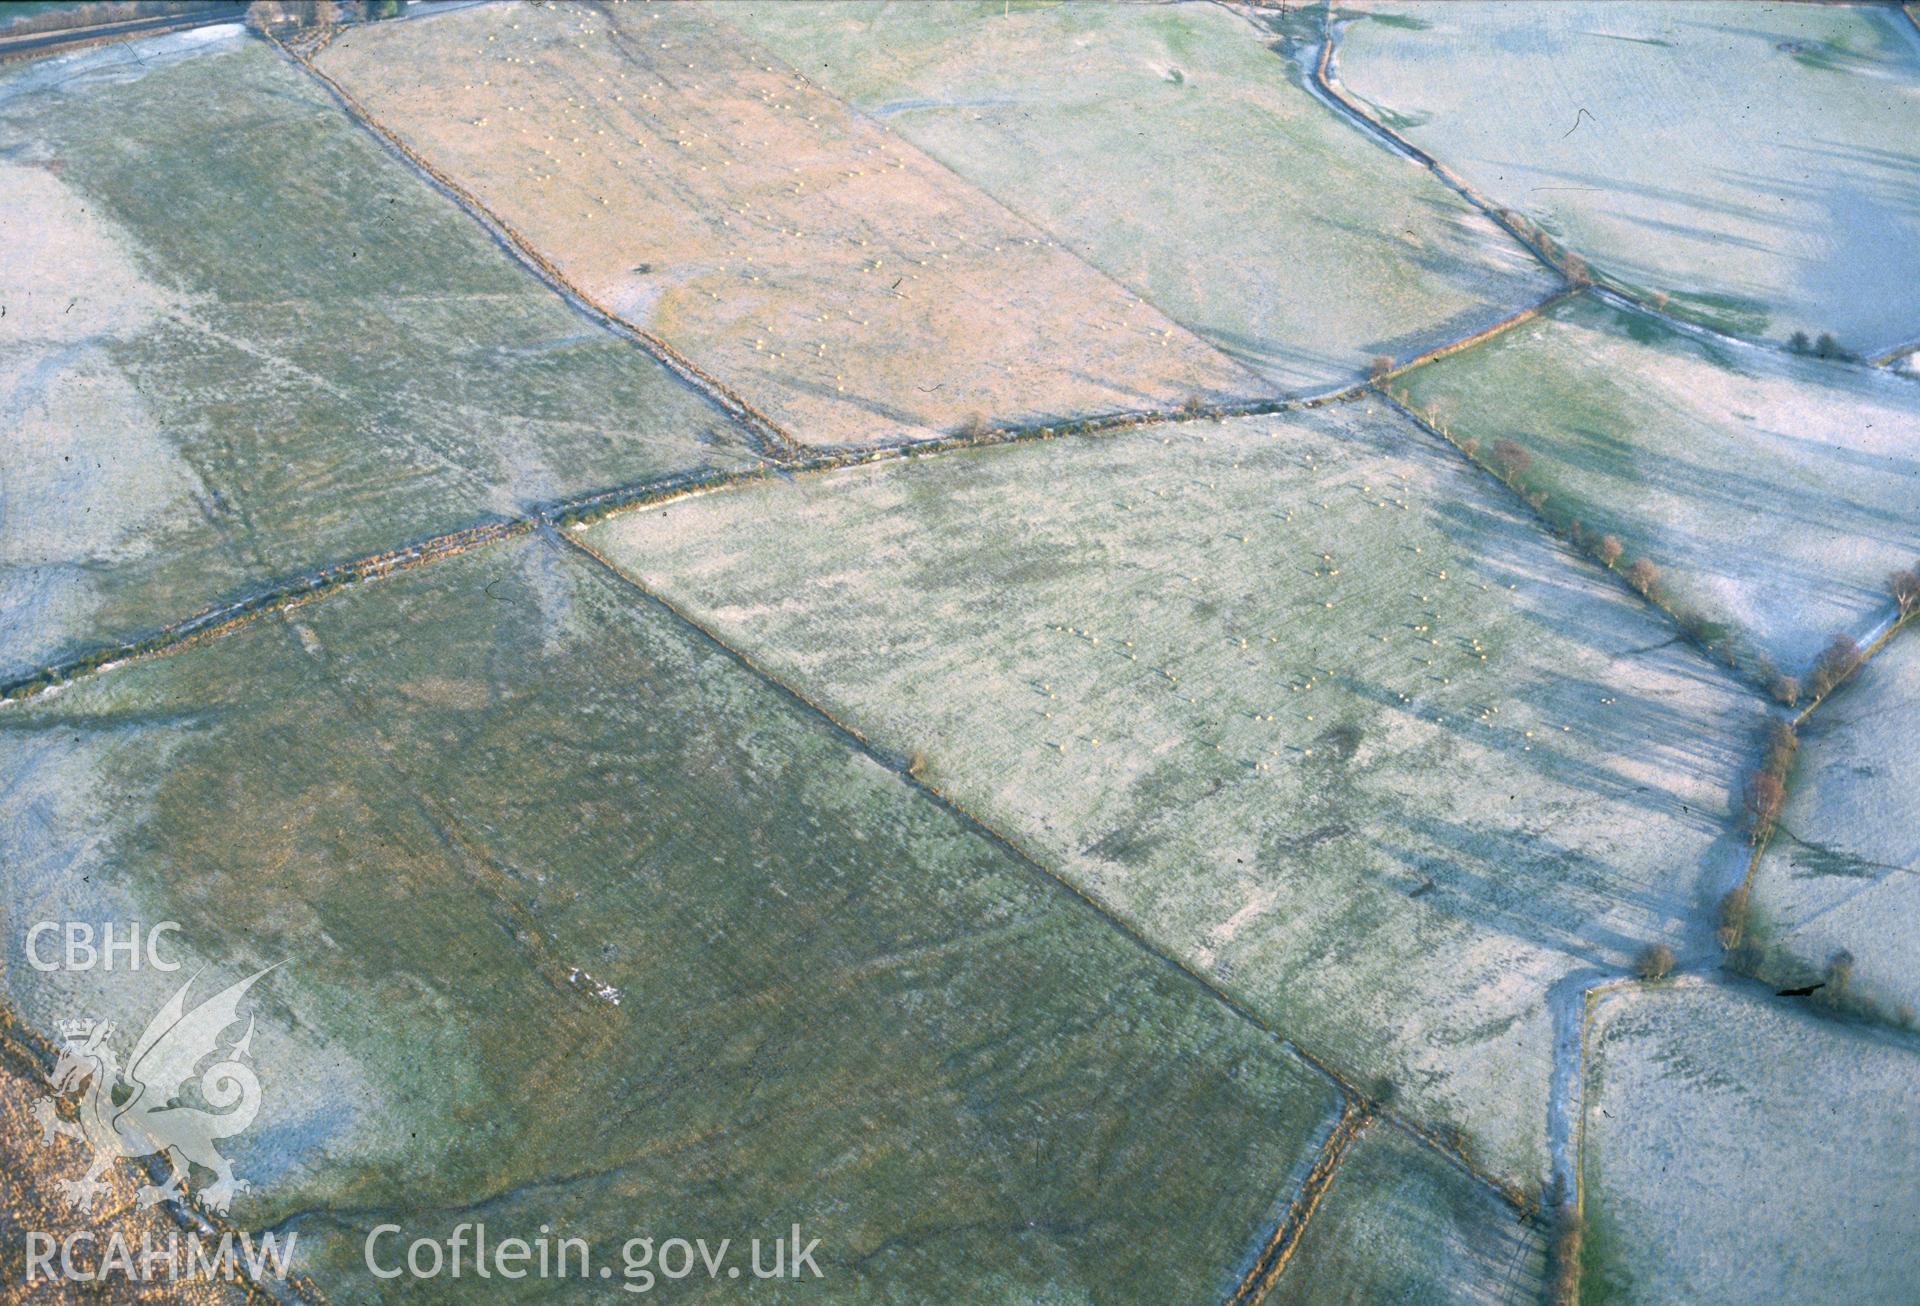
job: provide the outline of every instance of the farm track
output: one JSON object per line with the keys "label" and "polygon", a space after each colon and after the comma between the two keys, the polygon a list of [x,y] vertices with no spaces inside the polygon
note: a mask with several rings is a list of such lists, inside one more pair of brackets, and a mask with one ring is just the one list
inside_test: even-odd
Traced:
{"label": "farm track", "polygon": [[[1600,299],[1656,317],[1682,333],[1723,344],[1788,353],[1768,342],[1743,340],[1685,320],[1609,286],[1576,284],[1550,252],[1512,224],[1465,180],[1398,133],[1376,121],[1342,91],[1332,76],[1335,0],[1328,0],[1325,30],[1314,79],[1327,98],[1390,147],[1419,162],[1520,241],[1543,262],[1568,281],[1567,287],[1544,302],[1480,333],[1429,352],[1377,378],[1374,389],[1414,424],[1452,447],[1471,463],[1481,466],[1453,437],[1388,390],[1386,382],[1427,362],[1462,351],[1537,316],[1587,290]],[[1548,1115],[1552,1167],[1550,1197],[1557,1202],[1560,1229],[1579,1229],[1584,1219],[1584,1087],[1590,1061],[1589,1037],[1595,1013],[1610,997],[1647,986],[1633,977],[1591,976],[1563,998],[1555,1013],[1555,1058]],[[1863,649],[1862,665],[1880,651],[1909,618],[1894,614]],[[1710,660],[1721,661],[1688,634],[1676,613],[1656,597],[1627,588],[1673,621],[1685,638]],[[1770,839],[1757,841],[1740,885],[1749,893]],[[1867,361],[1875,370],[1887,370],[1895,360],[1920,348],[1919,340]],[[1844,684],[1808,704],[1790,719],[1796,730],[1823,701]],[[1718,982],[1698,975],[1678,975],[1670,982],[1695,985]],[[1512,492],[1551,534],[1554,526],[1516,491]],[[1901,11],[1920,30],[1920,17],[1909,4]],[[1615,567],[1608,571],[1625,584]],[[1763,696],[1765,689],[1749,682]]]}
{"label": "farm track", "polygon": [[[1275,1038],[1336,1086],[1344,1102],[1338,1145],[1325,1150],[1236,1301],[1259,1301],[1271,1290],[1354,1136],[1365,1126],[1381,1120],[1433,1151],[1491,1191],[1526,1219],[1534,1206],[1515,1186],[1481,1170],[1453,1144],[1416,1122],[1375,1106],[1351,1079],[1293,1042],[1207,979],[1168,954],[958,803],[908,774],[904,762],[875,749],[860,733],[768,672],[664,599],[639,585],[586,545],[559,530],[628,510],[658,505],[777,475],[788,477],[886,461],[1069,436],[1111,434],[1145,425],[1264,415],[1351,401],[1373,389],[1364,381],[1309,395],[1169,410],[1134,410],[930,440],[822,447],[810,453],[750,404],[659,340],[633,327],[572,283],[515,231],[456,183],[418,156],[303,54],[275,41],[283,56],[322,85],[345,113],[460,206],[507,251],[584,315],[637,344],[750,430],[766,463],[750,467],[669,477],[580,496],[540,508],[529,516],[470,528],[381,555],[326,567],[178,622],[145,639],[79,657],[0,686],[0,707],[133,660],[161,656],[238,629],[263,613],[282,611],[328,596],[361,579],[373,579],[539,530],[550,532],[720,647],[758,676],[826,720],[868,754],[922,789],[1031,868],[1092,908],[1136,945],[1197,983],[1239,1016]],[[1395,371],[1477,343],[1545,312],[1576,291],[1568,286],[1465,339],[1438,345]]]}
{"label": "farm track", "polygon": [[[1583,1168],[1584,1118],[1582,1109],[1589,1056],[1588,1036],[1594,1013],[1607,998],[1624,989],[1643,987],[1645,982],[1626,976],[1590,975],[1567,995],[1550,995],[1555,1028],[1554,1059],[1548,1107],[1549,1149],[1552,1164],[1548,1200],[1557,1204],[1561,1231],[1580,1228],[1584,1212]],[[1463,458],[1505,486],[1506,482],[1468,453],[1449,434],[1388,390],[1384,378],[1374,389],[1387,402],[1421,430],[1454,448]],[[1587,559],[1675,623],[1677,634],[1717,666],[1723,661],[1688,635],[1676,614],[1653,595],[1643,594],[1626,583],[1618,570]],[[1861,668],[1886,646],[1896,633],[1920,613],[1903,617],[1896,611],[1862,649]],[[1762,857],[1771,839],[1771,833],[1756,842],[1739,885],[1749,896]],[[1846,687],[1852,677],[1785,719],[1797,730],[1827,698]],[[1512,496],[1536,516],[1544,530],[1557,535],[1551,524],[1516,491]],[[1699,975],[1676,973],[1671,982],[1694,984],[1717,982]],[[1765,704],[1765,689],[1748,681],[1748,685]],[[1728,952],[1741,941],[1737,931],[1726,945]],[[1577,1305],[1577,1292],[1567,1306]]]}
{"label": "farm track", "polygon": [[1311,77],[1327,102],[1344,111],[1352,123],[1386,147],[1416,161],[1527,249],[1537,260],[1555,274],[1572,283],[1565,267],[1533,236],[1505,217],[1505,212],[1453,170],[1397,132],[1372,117],[1343,90],[1334,72],[1336,0],[1326,0],[1321,47]]}
{"label": "farm track", "polygon": [[[1556,1066],[1554,1076],[1554,1100],[1550,1107],[1550,1131],[1555,1135],[1554,1199],[1558,1213],[1557,1233],[1583,1228],[1585,1207],[1583,1164],[1585,1140],[1585,1092],[1590,1063],[1590,1040],[1595,1014],[1610,1000],[1622,994],[1657,988],[1705,988],[1719,983],[1709,976],[1680,974],[1656,983],[1629,976],[1588,977],[1564,997],[1563,1010],[1555,1013]],[[1578,1306],[1577,1276],[1571,1298],[1555,1298],[1555,1306]],[[1564,1066],[1558,1062],[1562,1054],[1571,1058]]]}
{"label": "farm track", "polygon": [[[1736,973],[1731,978],[1721,973],[1676,973],[1664,980],[1650,981],[1627,975],[1591,980],[1581,986],[1571,1009],[1578,1018],[1576,1048],[1578,1059],[1568,1096],[1556,1102],[1556,1110],[1562,1113],[1568,1137],[1571,1183],[1558,1194],[1561,1228],[1580,1228],[1584,1221],[1585,1087],[1591,1061],[1591,1036],[1595,1015],[1611,1000],[1630,993],[1670,990],[1719,990],[1767,1000],[1781,1000],[1773,988]],[[1578,1288],[1570,1297],[1555,1297],[1553,1306],[1579,1306]]]}
{"label": "farm track", "polygon": [[[587,556],[623,585],[689,627],[767,684],[827,723],[866,754],[927,794],[1026,866],[1084,904],[1136,946],[1196,983],[1231,1011],[1272,1037],[1335,1086],[1342,1098],[1345,1133],[1319,1160],[1260,1262],[1257,1296],[1235,1301],[1259,1301],[1270,1291],[1352,1139],[1365,1126],[1382,1119],[1488,1188],[1523,1217],[1531,1218],[1532,1202],[1511,1184],[1478,1168],[1458,1147],[1411,1119],[1378,1107],[1351,1078],[1289,1038],[1207,978],[1157,947],[1126,921],[1051,870],[981,817],[911,773],[906,761],[874,745],[860,731],[766,669],[680,608],[633,579],[572,534],[572,529],[620,512],[661,505],[777,476],[787,479],[863,465],[1076,436],[1099,436],[1150,424],[1181,423],[1315,408],[1357,399],[1370,388],[1358,385],[1302,399],[1260,402],[1220,409],[1114,414],[1061,427],[1030,427],[923,442],[825,452],[799,461],[664,478],[557,502],[525,517],[467,528],[396,550],[317,570],[243,600],[209,609],[138,642],[94,653],[0,687],[0,707],[48,692],[90,673],[108,671],[130,662],[170,655],[200,642],[232,633],[259,617],[327,598],[363,580],[374,580],[538,531]],[[13,1019],[0,1004],[0,1022]]]}
{"label": "farm track", "polygon": [[[1533,1218],[1533,1203],[1513,1186],[1477,1168],[1456,1146],[1370,1099],[1351,1079],[1292,1041],[1209,979],[1173,957],[956,800],[912,774],[907,765],[666,599],[624,573],[563,528],[775,476],[790,477],[885,461],[1077,435],[1108,434],[1143,425],[1268,414],[1349,401],[1376,392],[1420,429],[1461,450],[1451,437],[1385,389],[1385,380],[1482,342],[1554,308],[1583,291],[1549,250],[1445,165],[1366,113],[1341,89],[1334,73],[1336,0],[1329,0],[1322,44],[1311,76],[1322,100],[1383,146],[1418,161],[1569,284],[1497,324],[1414,357],[1378,379],[1300,398],[1259,400],[1193,410],[1117,412],[1058,423],[997,430],[981,435],[807,449],[735,391],[656,337],[634,326],[579,288],[469,192],[412,151],[304,55],[274,41],[284,56],[323,86],[345,113],[459,205],[514,257],[584,315],[639,346],[746,428],[764,462],[753,466],[661,478],[559,501],[519,518],[483,523],[394,550],[318,569],[245,598],[203,611],[138,641],[85,655],[0,685],[0,707],[132,660],[163,656],[238,629],[262,614],[291,609],[349,587],[537,531],[586,556],[635,593],[688,627],[1042,876],[1086,905],[1136,946],[1199,985],[1229,1010],[1275,1039],[1333,1084],[1342,1096],[1342,1114],[1272,1238],[1227,1305],[1258,1303],[1272,1290],[1354,1141],[1376,1122],[1402,1131],[1490,1189],[1524,1218]],[[1648,986],[1630,976],[1592,975],[1567,994],[1572,1065],[1560,1064],[1562,1016],[1556,1011],[1556,1057],[1548,1122],[1565,1146],[1553,1173],[1562,1214],[1577,1222],[1583,1210],[1584,1089],[1593,1016],[1611,997]],[[0,1053],[44,1070],[51,1052],[0,1002]],[[1724,336],[1608,287],[1594,287],[1595,294],[1625,302],[1687,332],[1761,348],[1779,347]],[[300,1296],[286,1298],[261,1285],[248,1285],[263,1301],[325,1301],[313,1285],[296,1280]],[[223,1230],[225,1226],[178,1202],[167,1204],[184,1226]],[[1898,618],[1863,651],[1863,665],[1908,622]],[[1682,974],[1667,982],[1696,986],[1720,984],[1713,976]],[[1755,845],[1744,883],[1750,886],[1767,841]],[[1790,719],[1797,728],[1830,694],[1813,701]],[[1873,361],[1880,368],[1920,345],[1918,341]],[[1907,4],[1901,11],[1920,30],[1920,16]]]}
{"label": "farm track", "polygon": [[[1549,993],[1554,1029],[1554,1060],[1548,1107],[1548,1124],[1551,1171],[1548,1198],[1555,1215],[1553,1234],[1559,1238],[1583,1227],[1584,1212],[1583,1170],[1586,1080],[1589,1066],[1589,1038],[1595,1011],[1607,998],[1624,989],[1636,988],[1641,982],[1629,977],[1592,974],[1568,977],[1576,982],[1565,991]],[[1578,1306],[1577,1288],[1569,1301],[1556,1300],[1555,1306]]]}

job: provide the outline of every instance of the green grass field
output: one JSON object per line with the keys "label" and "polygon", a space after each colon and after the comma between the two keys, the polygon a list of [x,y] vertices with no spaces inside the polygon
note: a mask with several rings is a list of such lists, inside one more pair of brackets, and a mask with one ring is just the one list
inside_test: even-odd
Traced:
{"label": "green grass field", "polygon": [[0,525],[0,679],[10,679],[95,646],[130,639],[278,580],[574,494],[754,458],[733,423],[633,345],[593,326],[521,268],[454,204],[424,186],[280,57],[258,42],[233,37],[142,69],[119,47],[0,73],[0,129],[18,144],[0,162],[0,182],[12,201],[1,221],[0,411],[11,433],[0,449],[11,504]]}
{"label": "green grass field", "polygon": [[616,563],[903,759],[920,753],[926,777],[1356,1081],[1390,1080],[1415,1119],[1459,1132],[1486,1167],[1525,1183],[1542,1173],[1551,1034],[1545,994],[1558,979],[1587,967],[1624,966],[1648,940],[1718,957],[1703,913],[1744,869],[1744,844],[1728,818],[1760,707],[1615,583],[1557,547],[1483,475],[1374,401],[1297,415],[1172,426],[949,455],[730,490],[607,520],[584,537]]}
{"label": "green grass field", "polygon": [[1894,609],[1885,578],[1920,559],[1920,386],[1870,369],[1843,367],[1690,335],[1655,318],[1585,295],[1488,341],[1419,368],[1391,383],[1417,410],[1432,411],[1456,441],[1478,440],[1481,460],[1501,472],[1501,442],[1518,446],[1531,460],[1522,478],[1527,493],[1545,492],[1544,512],[1563,528],[1577,518],[1589,543],[1613,533],[1623,546],[1620,569],[1643,557],[1658,565],[1666,598],[1721,630],[1744,659],[1801,677],[1837,631],[1863,637],[1882,625]]}
{"label": "green grass field", "polygon": [[1267,48],[1276,33],[1217,6],[1015,5],[993,2],[935,5],[744,3],[715,6],[787,62],[919,147],[1283,391],[1306,392],[1357,379],[1376,354],[1401,358],[1488,325],[1548,292],[1556,281],[1476,210],[1315,101],[1297,64]]}
{"label": "green grass field", "polygon": [[1433,3],[1340,3],[1337,76],[1375,115],[1460,174],[1496,205],[1517,209],[1589,262],[1597,276],[1643,297],[1661,296],[1668,311],[1732,334],[1781,341],[1797,330],[1834,333],[1842,346],[1871,357],[1920,336],[1920,311],[1909,289],[1920,276],[1920,194],[1912,184],[1920,135],[1920,35],[1890,6],[1786,4],[1759,6],[1728,0],[1610,0],[1523,6],[1474,0]]}
{"label": "green grass field", "polygon": [[[374,1288],[361,1270],[360,1239],[385,1215],[436,1235],[481,1207],[500,1233],[519,1214],[613,1246],[633,1232],[744,1239],[801,1225],[822,1236],[823,1289],[856,1300],[1089,1299],[1117,1280],[1143,1299],[1219,1301],[1265,1242],[1338,1112],[1333,1086],[1262,1032],[736,662],[574,550],[531,538],[401,574],[165,658],[143,661],[0,716],[0,763],[10,780],[0,832],[9,920],[177,919],[189,961],[227,974],[282,961],[260,990],[253,1050],[265,1084],[266,1115],[231,1151],[259,1188],[234,1209],[243,1226],[300,1229],[322,1283],[348,1300]],[[6,975],[8,998],[32,1025],[88,1007],[134,1027],[169,992],[148,972],[42,974],[19,966]],[[416,1285],[448,1298],[458,1283]]]}

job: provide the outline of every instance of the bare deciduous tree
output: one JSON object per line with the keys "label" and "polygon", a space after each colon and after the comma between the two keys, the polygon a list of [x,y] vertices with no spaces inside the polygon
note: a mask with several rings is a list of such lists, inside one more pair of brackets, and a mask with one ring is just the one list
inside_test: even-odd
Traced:
{"label": "bare deciduous tree", "polygon": [[1846,633],[1837,633],[1828,646],[1816,659],[1811,677],[1815,697],[1823,697],[1850,679],[1859,669],[1863,660],[1863,653],[1856,641]]}
{"label": "bare deciduous tree", "polygon": [[1888,578],[1888,587],[1903,618],[1912,615],[1920,606],[1920,564],[1910,569],[1894,571]]}
{"label": "bare deciduous tree", "polygon": [[1776,776],[1784,783],[1799,749],[1799,740],[1791,725],[1782,721],[1775,721],[1770,728],[1761,768]]}
{"label": "bare deciduous tree", "polygon": [[1642,980],[1655,981],[1664,979],[1671,974],[1676,960],[1672,951],[1665,943],[1653,943],[1643,949],[1636,960],[1635,972]]}
{"label": "bare deciduous tree", "polygon": [[1497,469],[1510,480],[1524,475],[1532,466],[1532,456],[1528,450],[1511,440],[1503,439],[1496,441],[1492,448],[1492,459]]}
{"label": "bare deciduous tree", "polygon": [[1785,801],[1785,786],[1780,778],[1767,771],[1759,771],[1750,777],[1747,783],[1744,801],[1748,816],[1749,830],[1756,840],[1763,838],[1770,831],[1777,820]]}
{"label": "bare deciduous tree", "polygon": [[1749,907],[1750,893],[1746,885],[1742,884],[1729,891],[1722,899],[1719,906],[1719,938],[1723,947],[1731,947],[1745,928]]}

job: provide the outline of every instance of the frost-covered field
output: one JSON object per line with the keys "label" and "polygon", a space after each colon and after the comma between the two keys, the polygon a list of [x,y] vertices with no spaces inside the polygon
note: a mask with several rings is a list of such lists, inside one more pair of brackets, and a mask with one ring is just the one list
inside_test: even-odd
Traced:
{"label": "frost-covered field", "polygon": [[1373,1306],[1381,1302],[1471,1303],[1475,1306],[1520,1306],[1541,1301],[1545,1284],[1545,1239],[1540,1224],[1519,1220],[1469,1175],[1397,1132],[1376,1126],[1360,1136],[1345,1160],[1269,1300],[1279,1306]]}
{"label": "frost-covered field", "polygon": [[1336,116],[1309,94],[1300,64],[1270,49],[1278,30],[1217,6],[1008,5],[992,2],[951,4],[729,3],[713,7],[803,73],[946,165],[998,202],[1035,221],[1068,248],[1288,393],[1323,389],[1358,378],[1376,354],[1405,358],[1490,324],[1549,293],[1556,283],[1517,243],[1437,181]]}
{"label": "frost-covered field", "polygon": [[1596,274],[1682,315],[1734,334],[1781,341],[1797,330],[1834,333],[1843,346],[1870,357],[1920,337],[1920,192],[1920,33],[1891,5],[1749,4],[1735,0],[1606,0],[1522,5],[1495,0],[1404,3],[1397,0],[1341,0],[1337,76],[1378,118],[1458,172],[1495,203],[1524,213],[1590,262]]}
{"label": "frost-covered field", "polygon": [[1920,1276],[1920,1246],[1908,1235],[1920,1217],[1920,1190],[1912,1183],[1920,1104],[1914,1092],[1915,1049],[1910,1037],[1825,1021],[1762,991],[1692,986],[1613,997],[1593,1019],[1585,1121],[1585,1249],[1580,1301],[1595,1306],[1614,1303],[1885,1302],[1904,1300]]}
{"label": "frost-covered field", "polygon": [[1920,637],[1906,629],[1802,729],[1802,746],[1779,829],[1758,867],[1752,891],[1754,920],[1750,928],[1764,977],[1784,985],[1803,986],[1825,978],[1836,953],[1852,957],[1848,996],[1875,1005],[1884,1017],[1911,1026],[1920,1003],[1920,932],[1913,927],[1920,905]]}
{"label": "frost-covered field", "polygon": [[[70,51],[109,32],[8,45],[0,69],[0,1170],[0,1280],[18,1285],[28,1229],[148,1235],[205,1219],[300,1237],[295,1285],[241,1284],[248,1300],[547,1300],[646,1287],[673,1301],[1403,1303],[1899,1301],[1920,1278],[1920,1017],[1914,745],[1920,638],[1887,623],[1920,598],[1920,385],[1896,361],[1920,346],[1920,39],[1912,6],[1674,3],[865,3],[256,4],[241,23]],[[71,1123],[166,1088],[195,1118],[220,1092],[206,1056],[163,1085],[137,1035],[183,977],[44,964],[50,940],[163,921],[195,994],[272,964],[218,1043],[258,1072],[260,1119],[221,1126],[243,1193],[193,1160],[177,1210],[112,1158],[94,1211]],[[375,1229],[440,1245],[582,1237],[611,1280],[369,1274]],[[775,1284],[726,1275],[790,1230],[821,1278]],[[102,1300],[219,1300],[225,1288],[106,1277]],[[90,1090],[48,1074],[88,1051],[78,1017],[116,1022]],[[1838,630],[1870,657],[1850,682],[1810,665]]]}
{"label": "frost-covered field", "polygon": [[1696,957],[1712,945],[1701,913],[1745,868],[1729,815],[1758,705],[1595,568],[1553,544],[1480,473],[1374,401],[1296,415],[1163,427],[966,453],[730,490],[614,519],[586,534],[590,545],[898,756],[920,755],[923,774],[1193,968],[1214,978],[1356,1081],[1391,1080],[1417,1120],[1462,1131],[1487,1166],[1524,1183],[1542,1172],[1551,1045],[1546,991],[1575,970],[1625,964],[1650,940]]}
{"label": "frost-covered field", "polygon": [[422,185],[281,57],[231,28],[224,37],[170,38],[151,69],[125,60],[125,46],[0,71],[0,130],[11,144],[0,161],[0,424],[0,682],[98,645],[133,639],[272,582],[575,494],[698,468],[755,462],[741,431],[721,412],[628,343],[584,319],[524,272],[452,203]]}
{"label": "frost-covered field", "polygon": [[1413,370],[1391,383],[1417,410],[1430,411],[1457,441],[1478,440],[1481,459],[1501,467],[1500,443],[1515,444],[1532,458],[1522,478],[1554,520],[1578,519],[1589,542],[1613,533],[1622,545],[1620,569],[1644,557],[1657,565],[1668,601],[1730,631],[1735,649],[1800,677],[1838,631],[1860,638],[1880,629],[1893,612],[1888,573],[1920,562],[1920,384],[1879,370],[1834,364],[1700,336],[1587,294],[1476,346]]}

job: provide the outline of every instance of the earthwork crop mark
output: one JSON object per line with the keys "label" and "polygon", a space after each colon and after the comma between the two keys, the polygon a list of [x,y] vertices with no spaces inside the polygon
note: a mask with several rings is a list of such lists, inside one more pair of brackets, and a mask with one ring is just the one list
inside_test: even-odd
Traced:
{"label": "earthwork crop mark", "polygon": [[[1128,411],[1075,422],[992,431],[980,436],[858,450],[826,450],[816,456],[799,456],[784,432],[766,422],[762,448],[774,466],[674,478],[583,496],[538,509],[530,517],[443,536],[413,549],[347,564],[292,581],[253,599],[204,613],[168,630],[152,647],[115,650],[115,656],[159,651],[225,632],[259,612],[323,596],[344,583],[378,576],[539,528],[545,529],[683,495],[704,492],[772,474],[798,474],[867,462],[1076,433],[1098,434],[1150,423],[1215,419],[1311,406],[1353,398],[1365,387],[1350,387],[1299,401],[1256,401],[1191,412]],[[1345,1097],[1342,1119],[1282,1224],[1235,1300],[1259,1300],[1284,1266],[1353,1138],[1376,1117],[1351,1083],[1253,1015],[1202,976],[1164,954],[944,794],[908,773],[906,778],[1018,855],[1024,862],[1088,904],[1135,943],[1196,981],[1236,1013],[1286,1044],[1340,1087]],[[452,196],[538,275],[602,321],[643,344],[724,409],[745,421],[758,416],[747,402],[652,338],[637,332],[578,291],[472,199],[421,162],[325,77],[296,56],[289,56],[331,91],[347,112]],[[772,685],[797,698],[880,760],[907,774],[859,735],[650,591],[610,567],[621,580],[686,622]],[[1388,1119],[1498,1192],[1505,1202],[1520,1208],[1523,1201],[1505,1185],[1477,1171],[1460,1152],[1416,1126],[1388,1115]],[[1492,328],[1424,355],[1416,363],[1499,333],[1576,293],[1570,286]],[[1324,87],[1337,101],[1345,103],[1327,75],[1331,52],[1331,32],[1320,63]],[[99,668],[111,655],[63,669],[69,675]],[[607,566],[595,551],[562,535],[563,541]],[[1455,185],[1468,200],[1499,220],[1477,197]],[[1551,266],[1553,262],[1521,235],[1522,243]],[[1368,129],[1385,131],[1356,113]],[[1428,162],[1444,180],[1450,180],[1437,164]]]}
{"label": "earthwork crop mark", "polygon": [[477,197],[414,151],[341,86],[316,67],[307,56],[272,38],[265,38],[295,66],[313,78],[352,119],[453,200],[526,267],[576,307],[613,332],[632,341],[741,424],[761,454],[774,461],[789,461],[799,456],[799,446],[784,429],[722,381],[703,370],[663,340],[633,325],[573,282],[533,247],[532,243],[483,204]]}
{"label": "earthwork crop mark", "polygon": [[[620,585],[671,616],[789,700],[823,722],[873,760],[893,772],[965,822],[968,827],[1006,851],[1027,869],[1097,914],[1101,920],[1155,960],[1198,985],[1228,1010],[1277,1041],[1335,1085],[1350,1104],[1374,1101],[1354,1080],[1297,1042],[1201,972],[1156,945],[1133,924],[1047,866],[1020,843],[954,797],[923,778],[910,761],[874,744],[865,734],[799,688],[787,682],[689,612],[619,568],[570,532],[554,532],[555,537],[604,568]],[[1523,1216],[1532,1209],[1525,1196],[1498,1178],[1480,1169],[1457,1145],[1378,1104],[1372,1110],[1488,1188]]]}
{"label": "earthwork crop mark", "polygon": [[1312,409],[1358,397],[1367,387],[1358,383],[1331,392],[1285,400],[1263,400],[1209,407],[1115,412],[1057,424],[1032,424],[920,441],[846,447],[826,446],[788,460],[715,470],[673,474],[538,505],[528,515],[485,522],[369,556],[323,566],[180,619],[138,639],[85,652],[0,683],[0,706],[133,659],[160,655],[235,629],[261,613],[302,604],[325,596],[342,585],[418,566],[543,525],[575,526],[620,513],[775,475],[794,476],[905,458],[919,458],[975,448],[1068,437],[1112,434],[1144,425],[1173,424]]}

